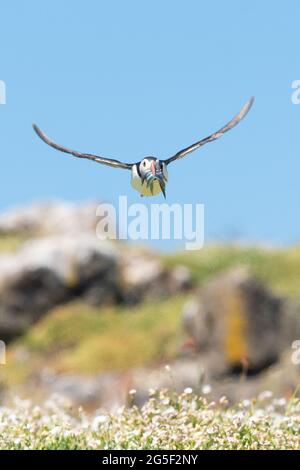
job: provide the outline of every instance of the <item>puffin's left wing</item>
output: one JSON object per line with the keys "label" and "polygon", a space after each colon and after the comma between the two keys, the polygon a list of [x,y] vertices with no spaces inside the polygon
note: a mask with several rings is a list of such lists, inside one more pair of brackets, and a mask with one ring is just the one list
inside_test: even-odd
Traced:
{"label": "puffin's left wing", "polygon": [[246,115],[250,109],[254,101],[254,97],[251,97],[246,103],[238,114],[229,122],[223,127],[211,135],[180,151],[173,156],[163,161],[167,164],[167,165],[172,162],[182,158],[209,142],[211,142],[219,138],[225,133],[237,125]]}
{"label": "puffin's left wing", "polygon": [[128,163],[124,163],[118,160],[107,158],[100,156],[95,155],[86,153],[82,153],[62,146],[58,144],[45,135],[37,125],[33,124],[33,128],[37,134],[45,143],[59,151],[70,154],[76,157],[89,159],[94,161],[98,163],[117,168],[130,169],[132,168],[133,164]]}

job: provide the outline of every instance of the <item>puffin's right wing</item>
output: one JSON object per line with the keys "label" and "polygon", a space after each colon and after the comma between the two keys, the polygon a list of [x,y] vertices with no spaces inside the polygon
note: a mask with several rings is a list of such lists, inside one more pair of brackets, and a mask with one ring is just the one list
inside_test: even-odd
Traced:
{"label": "puffin's right wing", "polygon": [[44,133],[37,125],[33,124],[33,128],[38,136],[47,144],[52,147],[62,152],[70,154],[76,157],[88,159],[111,167],[127,169],[131,170],[133,164],[128,163],[124,163],[120,161],[113,159],[106,158],[104,157],[86,153],[82,153],[62,146],[58,144],[45,135]]}

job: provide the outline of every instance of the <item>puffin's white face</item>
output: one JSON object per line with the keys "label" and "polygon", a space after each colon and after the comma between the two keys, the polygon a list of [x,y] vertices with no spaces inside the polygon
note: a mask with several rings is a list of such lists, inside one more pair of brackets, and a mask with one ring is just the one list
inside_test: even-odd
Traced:
{"label": "puffin's white face", "polygon": [[144,158],[140,163],[139,170],[140,168],[140,172],[142,175],[147,173],[149,171],[153,172],[152,171],[153,165],[155,168],[155,160],[153,159]]}
{"label": "puffin's white face", "polygon": [[161,180],[163,183],[163,180],[167,180],[167,172],[165,163],[153,157],[146,157],[141,161],[139,165],[139,169],[141,176],[143,180],[145,179],[149,181]]}
{"label": "puffin's white face", "polygon": [[146,157],[138,164],[139,181],[140,179],[141,190],[140,192],[144,195],[154,195],[162,191],[165,196],[165,187],[167,180],[167,168],[165,163],[154,157]]}

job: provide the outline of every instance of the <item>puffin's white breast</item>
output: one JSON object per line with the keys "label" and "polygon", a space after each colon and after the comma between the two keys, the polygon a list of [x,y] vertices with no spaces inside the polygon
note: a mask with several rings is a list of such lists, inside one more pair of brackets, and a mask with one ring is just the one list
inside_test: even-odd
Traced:
{"label": "puffin's white breast", "polygon": [[153,191],[152,193],[149,186],[148,188],[145,180],[144,184],[141,183],[141,179],[137,171],[136,166],[135,164],[132,168],[131,177],[131,183],[132,187],[138,191],[142,196],[153,196],[159,194],[161,191],[161,189],[158,181],[153,181]]}

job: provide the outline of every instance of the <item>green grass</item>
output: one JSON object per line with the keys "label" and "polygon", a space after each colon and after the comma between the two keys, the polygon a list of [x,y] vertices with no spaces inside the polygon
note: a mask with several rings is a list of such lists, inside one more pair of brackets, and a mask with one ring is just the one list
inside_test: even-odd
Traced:
{"label": "green grass", "polygon": [[24,241],[25,239],[25,235],[24,237],[18,234],[19,235],[10,235],[8,236],[4,235],[0,235],[0,255],[4,253],[13,252],[15,252],[21,245]]}
{"label": "green grass", "polygon": [[[50,312],[9,348],[7,364],[3,373],[9,383],[19,382],[24,380],[37,370],[46,365],[58,371],[69,371],[86,374],[92,374],[106,370],[124,370],[136,366],[155,363],[174,357],[181,341],[180,325],[181,313],[185,297],[176,297],[162,301],[150,302],[133,307],[94,308],[80,303],[73,303]],[[26,350],[26,360],[20,359],[18,352],[21,348]]]}
{"label": "green grass", "polygon": [[175,253],[164,257],[166,263],[170,266],[175,266],[181,263],[190,269],[193,279],[196,284],[201,284],[217,274],[237,266],[248,266],[255,275],[278,293],[295,297],[300,299],[300,246],[295,246],[284,249],[268,249],[256,247],[248,247],[225,245],[212,245],[200,251]]}

